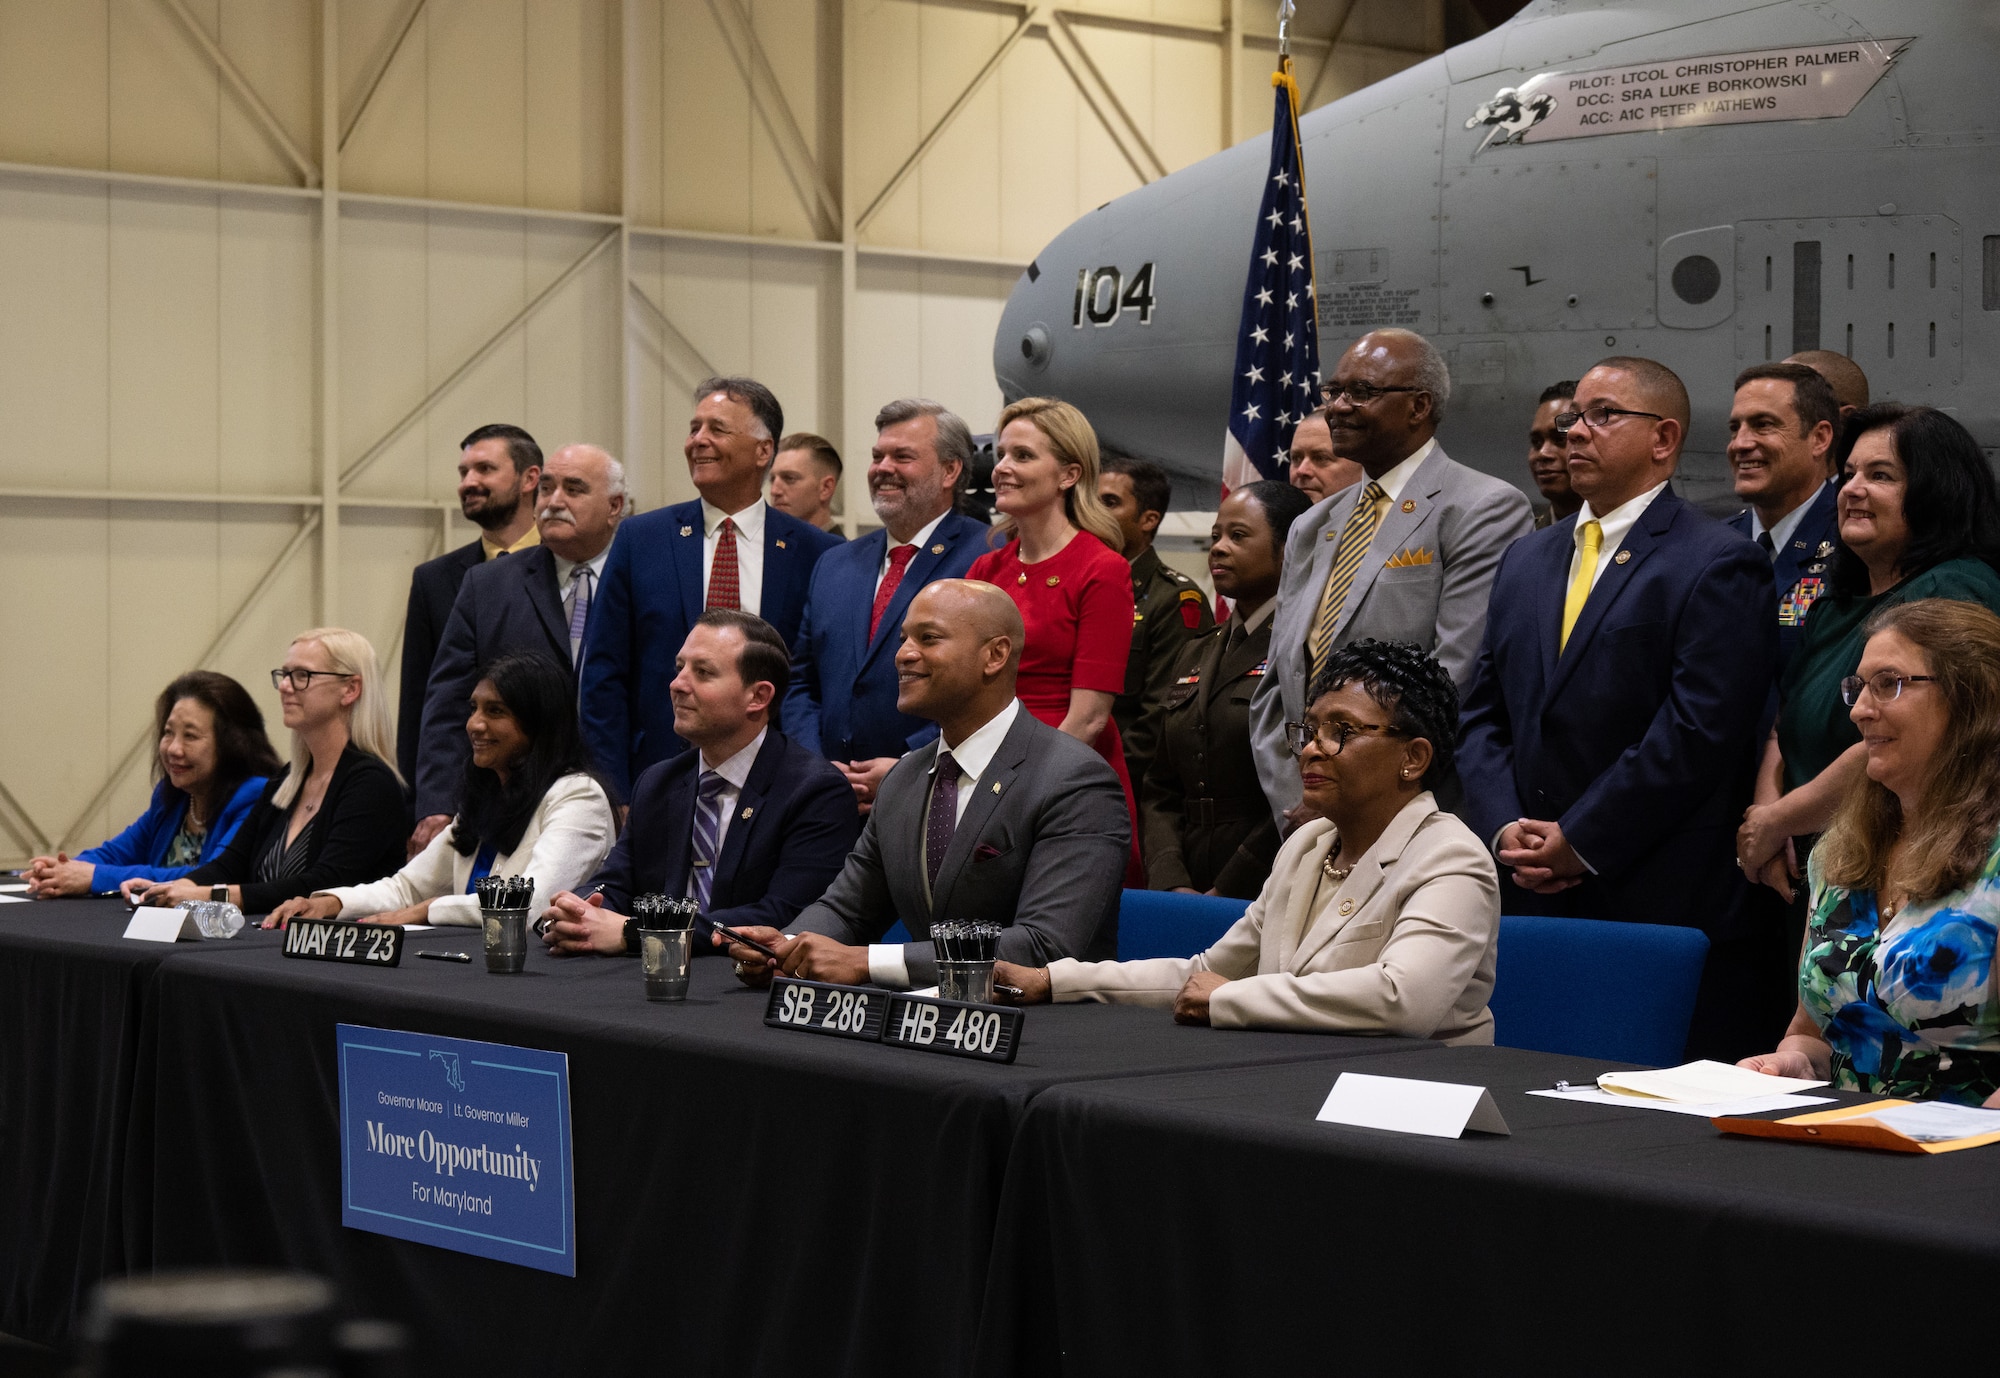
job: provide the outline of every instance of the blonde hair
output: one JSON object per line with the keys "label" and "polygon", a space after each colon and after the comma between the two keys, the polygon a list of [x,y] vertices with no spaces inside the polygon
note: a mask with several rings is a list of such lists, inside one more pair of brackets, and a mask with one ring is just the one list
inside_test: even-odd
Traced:
{"label": "blonde hair", "polygon": [[[1825,881],[1852,890],[1902,889],[1913,901],[1929,902],[1971,883],[1982,872],[2000,826],[2000,776],[1993,764],[2000,756],[2000,618],[1979,604],[1943,599],[1925,599],[1886,608],[1871,618],[1864,630],[1867,639],[1893,630],[1923,651],[1947,710],[1947,726],[1921,793],[1920,818],[1905,820],[1897,794],[1865,775],[1850,789],[1815,851]],[[1887,859],[1901,837],[1906,844],[1892,874]]]}
{"label": "blonde hair", "polygon": [[[1123,553],[1124,537],[1119,525],[1103,505],[1097,491],[1100,468],[1100,450],[1094,430],[1082,412],[1070,404],[1053,398],[1026,397],[1005,407],[995,426],[996,447],[999,435],[1015,420],[1028,420],[1047,439],[1059,464],[1076,466],[1080,472],[1077,483],[1064,493],[1065,513],[1072,525],[1095,536],[1115,553]],[[1014,533],[1011,518],[999,513],[992,524],[1000,540]]]}
{"label": "blonde hair", "polygon": [[[367,638],[354,631],[332,626],[302,631],[290,643],[315,642],[323,648],[333,671],[359,679],[362,688],[356,702],[345,710],[351,744],[383,761],[402,784],[394,759],[393,732],[376,653]],[[289,809],[314,764],[303,738],[295,731],[292,735],[289,771],[271,801],[280,809]]]}

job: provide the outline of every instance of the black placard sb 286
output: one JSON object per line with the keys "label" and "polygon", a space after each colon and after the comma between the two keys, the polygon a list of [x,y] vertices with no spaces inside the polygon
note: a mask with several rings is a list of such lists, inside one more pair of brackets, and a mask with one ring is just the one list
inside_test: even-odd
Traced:
{"label": "black placard sb 286", "polygon": [[764,1022],[770,1026],[1003,1063],[1012,1063],[1018,1050],[1024,1013],[1016,1008],[968,1003],[924,996],[785,978],[774,979]]}
{"label": "black placard sb 286", "polygon": [[336,920],[294,918],[287,926],[282,954],[287,957],[381,967],[399,966],[405,936],[401,928],[393,925],[368,925]]}

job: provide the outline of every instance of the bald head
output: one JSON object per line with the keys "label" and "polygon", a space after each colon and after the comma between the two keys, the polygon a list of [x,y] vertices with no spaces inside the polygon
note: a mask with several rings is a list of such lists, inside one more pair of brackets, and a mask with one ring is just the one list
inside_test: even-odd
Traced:
{"label": "bald head", "polygon": [[948,746],[957,742],[989,720],[1012,700],[1025,631],[1018,608],[1005,592],[988,583],[953,578],[927,584],[911,601],[903,623],[901,644],[896,656],[899,711],[938,722]]}
{"label": "bald head", "polygon": [[625,514],[626,497],[624,469],[617,459],[600,447],[588,443],[563,446],[548,457],[542,472],[537,499],[537,522],[541,540],[559,557],[579,564],[593,559],[610,544],[617,521]]}
{"label": "bald head", "polygon": [[1441,355],[1427,339],[1412,331],[1388,327],[1363,335],[1339,356],[1324,384],[1327,401],[1324,411],[1336,456],[1355,462],[1372,477],[1380,477],[1431,439],[1449,398],[1449,376]]}
{"label": "bald head", "polygon": [[1850,358],[1837,352],[1824,350],[1807,350],[1790,355],[1784,362],[1800,364],[1812,369],[1827,381],[1843,413],[1868,405],[1870,396],[1868,380],[1863,370]]}

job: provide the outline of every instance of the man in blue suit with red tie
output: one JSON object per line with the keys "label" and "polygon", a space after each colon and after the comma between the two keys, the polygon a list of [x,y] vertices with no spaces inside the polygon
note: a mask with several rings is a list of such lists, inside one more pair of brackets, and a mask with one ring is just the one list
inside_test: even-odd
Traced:
{"label": "man in blue suit with red tie", "polygon": [[1759,722],[1770,687],[1777,641],[1769,563],[1757,547],[1680,499],[1669,486],[1689,423],[1688,394],[1672,371],[1649,359],[1606,359],[1582,378],[1565,425],[1573,489],[1586,500],[1578,514],[1519,540],[1504,555],[1494,584],[1482,650],[1466,698],[1458,767],[1465,786],[1464,817],[1512,874],[1502,887],[1503,911],[1700,927],[1712,943],[1689,1042],[1690,1055],[1735,1058],[1782,1032],[1758,1025],[1771,1006],[1768,917],[1748,909],[1734,859],[1734,833],[1751,790]]}
{"label": "man in blue suit with red tie", "polygon": [[688,743],[675,734],[667,685],[675,675],[675,658],[695,621],[706,608],[735,609],[759,615],[790,645],[798,633],[813,566],[842,539],[769,507],[762,499],[763,480],[783,431],[783,412],[771,390],[751,378],[714,378],[699,385],[684,451],[698,498],[622,522],[602,575],[592,611],[580,674],[581,719],[585,741],[622,801],[643,769],[686,750]]}
{"label": "man in blue suit with red tie", "polygon": [[962,577],[973,560],[986,551],[990,527],[952,511],[955,493],[972,459],[973,441],[965,421],[933,401],[903,398],[880,409],[868,477],[871,502],[886,526],[825,555],[815,570],[794,651],[793,675],[782,718],[793,739],[829,758],[849,780],[863,809],[870,806],[881,781],[900,756],[937,736],[936,724],[899,711],[896,657],[905,612],[916,593],[934,580]]}

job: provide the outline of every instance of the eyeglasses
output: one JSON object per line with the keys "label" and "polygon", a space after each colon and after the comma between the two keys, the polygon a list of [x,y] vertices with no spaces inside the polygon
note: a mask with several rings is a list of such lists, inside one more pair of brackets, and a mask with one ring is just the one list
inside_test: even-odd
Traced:
{"label": "eyeglasses", "polygon": [[1878,702],[1887,702],[1899,698],[1905,684],[1921,682],[1935,682],[1936,677],[1925,675],[1897,675],[1889,671],[1883,671],[1866,679],[1856,675],[1847,676],[1840,681],[1840,690],[1843,702],[1850,706],[1856,703],[1864,687],[1871,692]]}
{"label": "eyeglasses", "polygon": [[1426,389],[1410,386],[1379,386],[1363,382],[1342,383],[1330,381],[1322,385],[1322,399],[1325,404],[1330,405],[1344,395],[1356,406],[1367,405],[1389,393],[1410,393],[1426,391]]}
{"label": "eyeglasses", "polygon": [[1284,723],[1284,732],[1287,743],[1294,755],[1301,755],[1316,740],[1323,744],[1329,755],[1339,755],[1352,737],[1362,734],[1377,734],[1387,736],[1407,736],[1407,733],[1388,725],[1354,723],[1343,721],[1320,723],[1307,721]]}
{"label": "eyeglasses", "polygon": [[1629,416],[1639,416],[1657,420],[1667,419],[1658,414],[1599,405],[1579,411],[1562,412],[1554,417],[1553,423],[1558,433],[1565,434],[1581,420],[1592,430],[1603,429],[1614,417]]}
{"label": "eyeglasses", "polygon": [[269,673],[274,690],[282,690],[288,683],[295,693],[302,693],[309,689],[314,677],[349,678],[353,676],[340,672],[278,668]]}

